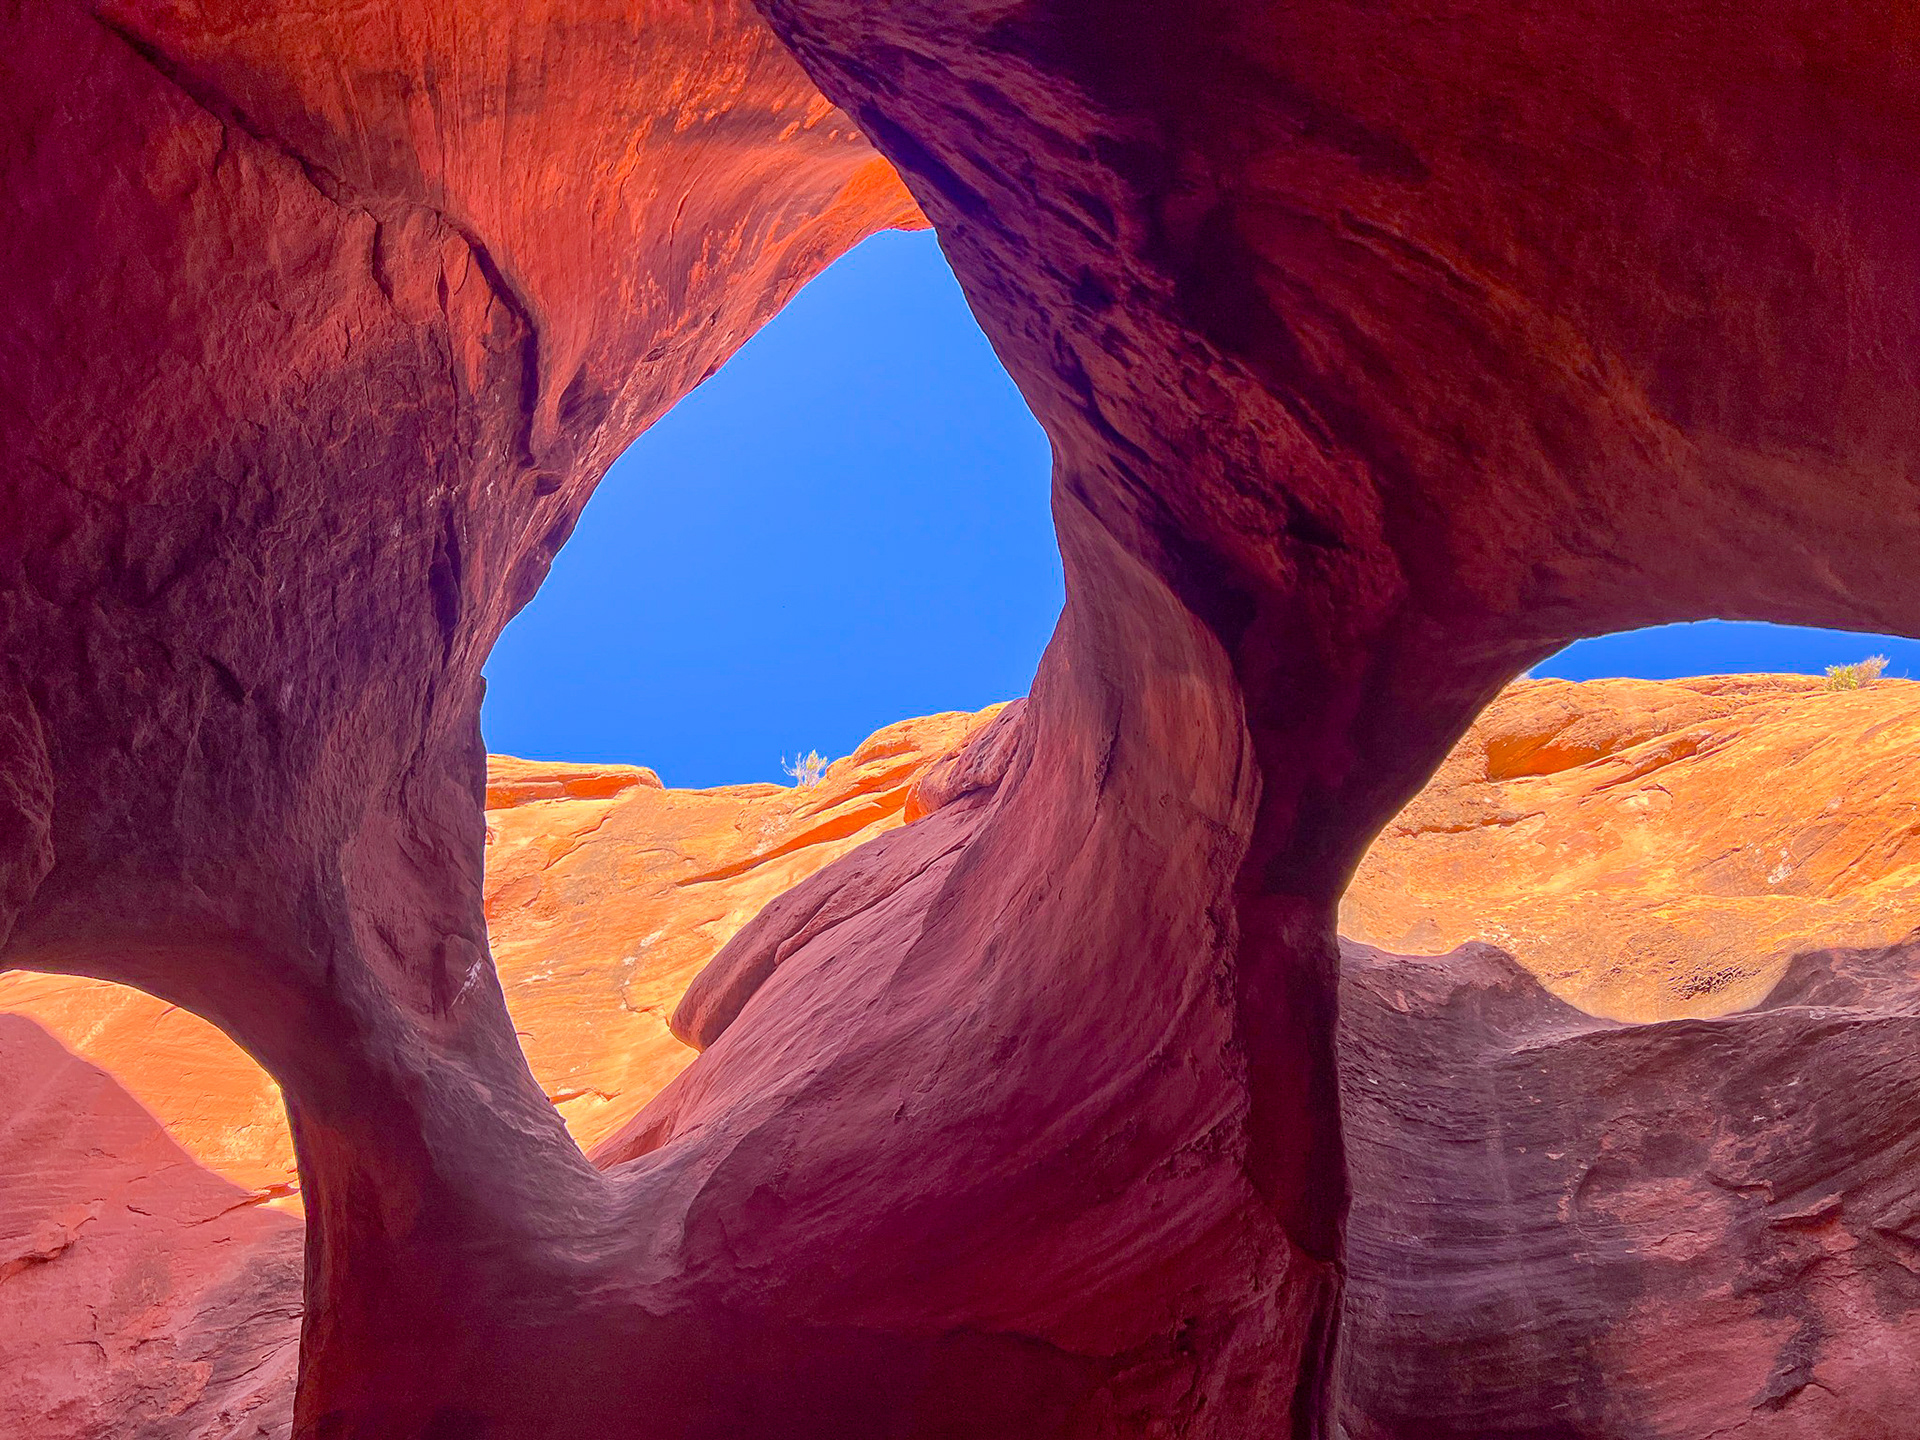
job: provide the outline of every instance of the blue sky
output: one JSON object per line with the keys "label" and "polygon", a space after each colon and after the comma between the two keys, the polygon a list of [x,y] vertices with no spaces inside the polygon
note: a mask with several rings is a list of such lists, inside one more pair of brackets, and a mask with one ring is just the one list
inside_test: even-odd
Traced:
{"label": "blue sky", "polygon": [[1049,509],[1050,446],[974,321],[930,232],[874,236],[813,282],[721,370],[640,438],[610,470],[534,601],[509,625],[490,658],[483,726],[489,749],[536,758],[626,761],[654,766],[670,786],[782,779],[780,758],[812,748],[839,757],[884,723],[941,710],[974,709],[1024,693],[1059,612],[1063,587]]}
{"label": "blue sky", "polygon": [[1704,621],[1655,627],[1578,642],[1531,671],[1536,676],[1580,680],[1617,676],[1665,679],[1702,674],[1764,672],[1824,673],[1825,666],[1855,662],[1875,653],[1889,657],[1888,675],[1910,677],[1920,672],[1920,641],[1834,630],[1779,626],[1750,622]]}
{"label": "blue sky", "polygon": [[[539,594],[503,634],[490,661],[483,725],[489,749],[533,758],[624,761],[652,766],[675,787],[782,779],[780,758],[812,748],[839,757],[884,723],[940,710],[977,708],[1024,692],[1062,604],[1061,575],[1048,506],[1049,445],[973,320],[931,233],[874,236],[812,283],[722,369],[633,445],[607,475]],[[1618,635],[1574,645],[1533,673],[1574,679],[1821,668],[1879,651],[1892,657],[1891,674],[1920,673],[1920,641],[1708,621]]]}

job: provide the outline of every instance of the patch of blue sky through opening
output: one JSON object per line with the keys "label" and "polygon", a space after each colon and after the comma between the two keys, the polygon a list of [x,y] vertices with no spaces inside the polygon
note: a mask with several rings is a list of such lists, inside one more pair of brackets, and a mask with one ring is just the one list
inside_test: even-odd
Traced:
{"label": "patch of blue sky through opening", "polygon": [[[635,442],[610,470],[535,600],[511,623],[490,658],[483,728],[490,750],[538,759],[644,763],[676,787],[784,780],[780,758],[813,749],[838,757],[890,722],[943,710],[972,710],[1025,692],[1062,605],[1062,576],[1049,510],[1049,444],[975,322],[931,232],[873,236],[812,282],[720,371]],[[1780,671],[1813,673],[1880,653],[1894,676],[1920,673],[1920,642],[1840,631],[1712,621],[1616,634],[1571,645],[1531,673],[1570,679]]]}

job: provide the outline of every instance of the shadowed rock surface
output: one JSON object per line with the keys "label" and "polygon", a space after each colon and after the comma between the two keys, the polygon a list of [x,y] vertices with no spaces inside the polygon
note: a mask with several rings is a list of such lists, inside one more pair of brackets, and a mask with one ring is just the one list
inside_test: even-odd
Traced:
{"label": "shadowed rock surface", "polygon": [[[1684,681],[1521,682],[1505,690],[1369,852],[1341,906],[1349,928],[1396,923],[1454,949],[1410,956],[1343,941],[1342,1100],[1353,1184],[1339,1418],[1353,1440],[1512,1436],[1894,1440],[1920,1429],[1920,1248],[1913,1119],[1920,1100],[1920,952],[1907,942],[1920,871],[1913,783],[1904,761],[1920,731],[1920,686],[1896,681],[1838,695],[1801,676],[1737,676]],[[1023,744],[1020,705],[888,726],[808,792],[768,786],[661,792],[634,769],[493,759],[490,769],[489,923],[515,1020],[543,1083],[585,1144],[640,1107],[693,1057],[661,1020],[702,1048],[718,1043],[750,1004],[808,1016],[807,999],[773,982],[808,972],[822,952],[923,909],[922,892],[944,883]],[[177,1136],[219,1133],[208,1072],[259,1073],[204,1025],[199,1049],[176,1043],[153,1058],[181,1074],[147,1093]],[[73,1041],[101,1064],[128,1065],[129,1012],[158,1002],[92,982],[59,981]],[[84,1150],[44,1146],[0,1223],[31,1228],[36,1187],[52,1174],[68,1194],[98,1181]],[[685,1085],[597,1155],[611,1164],[657,1147]],[[1602,1018],[1554,996],[1542,983],[1617,1007],[1630,996],[1636,1020]],[[24,974],[0,982],[0,999],[57,982]],[[75,1118],[60,1144],[90,1145],[91,1124]],[[190,1275],[202,1253],[186,1246],[167,1263]],[[94,1256],[87,1285],[128,1261]],[[34,1436],[88,1434],[49,1419]],[[1816,948],[1835,932],[1861,942],[1844,950]]]}
{"label": "shadowed rock surface", "polygon": [[[301,1256],[299,1204],[278,1086],[212,1026],[140,992],[87,979],[14,972],[1,980],[0,1055],[0,1309],[0,1431],[34,1440],[280,1440],[290,1426],[300,1312]],[[690,977],[764,900],[902,821],[920,779],[1001,709],[904,721],[878,731],[808,790],[753,784],[705,791],[664,791],[645,769],[489,759],[488,925],[513,1017],[537,1076],[583,1146],[594,1143],[637,1110],[696,1054],[669,1034],[665,1020]]]}
{"label": "shadowed rock surface", "polygon": [[281,1440],[290,1425],[301,1309],[301,1225],[199,1166],[111,1076],[69,1053],[46,1032],[22,1017],[0,1014],[0,1351],[0,1433],[23,1440]]}
{"label": "shadowed rock surface", "polygon": [[482,890],[484,761],[476,724],[486,649],[539,581],[606,464],[820,269],[874,228],[921,222],[890,170],[741,3],[268,5],[26,2],[5,15],[0,171],[10,202],[0,233],[0,425],[10,526],[0,540],[0,892],[7,963],[129,983],[216,1023],[260,1060],[286,1095],[309,1228],[298,1435],[598,1434],[652,1390],[629,1323],[599,1324],[602,1309],[636,1315],[647,1229],[584,1159],[524,1062],[486,949]]}
{"label": "shadowed rock surface", "polygon": [[1920,946],[1802,953],[1760,1007],[1741,1014],[1624,1026],[1590,1017],[1556,999],[1502,952],[1475,944],[1445,957],[1401,957],[1345,946],[1342,1034],[1345,1112],[1355,1198],[1348,1231],[1350,1276],[1338,1414],[1351,1440],[1477,1440],[1481,1437],[1796,1440],[1897,1440],[1920,1427],[1920,1026]]}
{"label": "shadowed rock surface", "polygon": [[[262,1061],[286,1095],[310,1226],[297,1436],[599,1436],[637,1414],[668,1436],[1323,1436],[1328,1430],[1348,1198],[1335,1060],[1336,902],[1368,845],[1506,681],[1572,637],[1707,614],[1919,634],[1920,448],[1920,33],[1892,11],[1794,1],[1533,6],[1426,0],[1278,7],[1249,0],[776,0],[682,4],[22,2],[1,19],[0,430],[9,528],[0,535],[0,922],[8,964],[130,983],[211,1020]],[[634,1159],[596,1171],[526,1067],[485,942],[480,667],[614,454],[832,256],[875,227],[918,218],[862,136],[896,166],[1052,443],[1067,597],[1004,778],[891,908],[781,958],[706,1052],[628,1128]]]}

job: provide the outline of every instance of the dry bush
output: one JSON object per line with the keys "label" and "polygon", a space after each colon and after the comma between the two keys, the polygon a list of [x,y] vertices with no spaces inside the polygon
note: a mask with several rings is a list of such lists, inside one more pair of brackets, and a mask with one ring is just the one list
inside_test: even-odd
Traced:
{"label": "dry bush", "polygon": [[811,788],[819,784],[829,764],[828,759],[815,751],[811,751],[790,762],[783,755],[781,768],[801,788]]}
{"label": "dry bush", "polygon": [[1826,667],[1827,684],[1825,688],[1830,691],[1844,691],[1860,689],[1880,678],[1889,662],[1888,657],[1883,655],[1873,655],[1859,662]]}

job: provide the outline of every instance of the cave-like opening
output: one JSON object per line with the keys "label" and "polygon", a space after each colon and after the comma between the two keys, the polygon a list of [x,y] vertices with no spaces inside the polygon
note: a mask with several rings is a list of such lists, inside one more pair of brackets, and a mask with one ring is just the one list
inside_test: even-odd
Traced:
{"label": "cave-like opening", "polygon": [[1818,934],[1837,944],[1888,944],[1906,922],[1898,893],[1907,856],[1905,678],[1920,660],[1920,642],[1775,626],[1710,624],[1620,634],[1573,646],[1507,689],[1481,716],[1420,795],[1376,838],[1342,902],[1342,934],[1404,954],[1443,954],[1469,942],[1500,946],[1559,998],[1604,1018],[1636,1022],[1740,1010],[1764,997],[1799,939]]}
{"label": "cave-like opening", "polygon": [[[905,818],[912,779],[999,704],[1024,693],[1062,604],[1062,572],[1048,505],[1050,445],[975,320],[931,231],[873,235],[829,267],[614,462],[535,598],[506,629],[490,656],[483,728],[491,751],[486,902],[490,949],[533,1072],[584,1147],[606,1140],[693,1058],[666,1023],[692,976],[774,896]],[[833,763],[823,777],[796,764],[808,752]]]}
{"label": "cave-like opening", "polygon": [[785,780],[780,761],[807,750],[844,757],[875,729],[915,715],[979,708],[1024,693],[1062,603],[1061,569],[1048,506],[1049,444],[973,318],[931,231],[876,234],[819,275],[717,372],[638,439],[611,468],[537,596],[504,632],[490,657],[484,727],[491,750],[542,760],[625,761],[651,766],[673,787]]}
{"label": "cave-like opening", "polygon": [[[844,256],[621,456],[537,597],[496,646],[485,723],[499,750],[488,781],[488,904],[492,949],[536,1077],[586,1147],[628,1118],[692,1056],[664,1024],[686,982],[766,900],[901,819],[912,777],[978,723],[966,715],[1022,692],[1060,606],[1061,572],[1046,503],[1048,443],[972,318],[931,233],[883,232]],[[16,971],[0,975],[0,1012],[28,1020],[83,1063],[99,1067],[194,1162],[251,1202],[299,1215],[299,1183],[279,1087],[244,1050],[204,1019],[138,990],[86,977]],[[781,756],[811,744],[844,763],[834,779],[802,795],[779,770]],[[712,793],[669,799],[634,760]]]}

